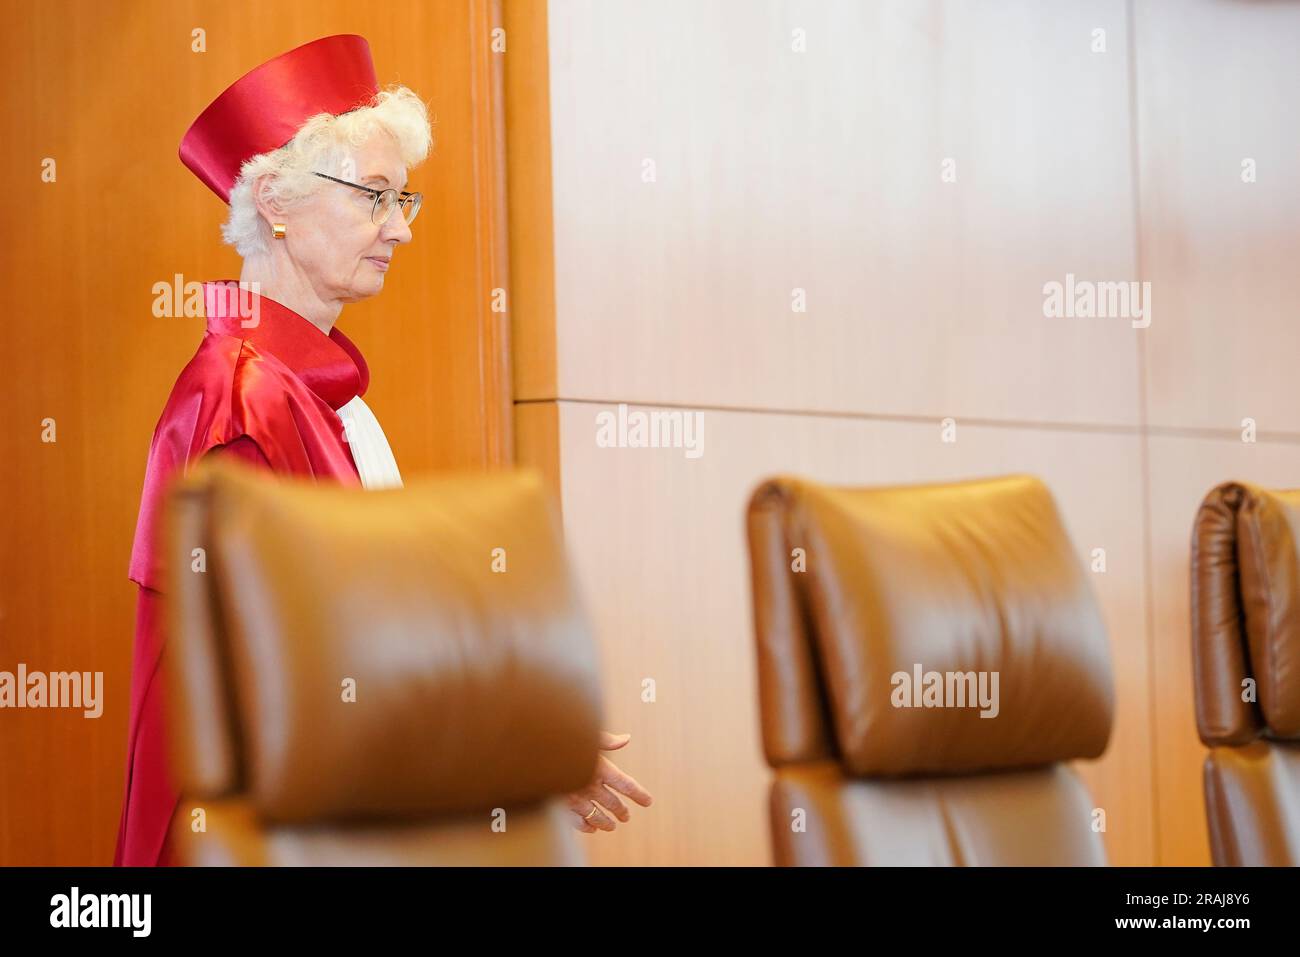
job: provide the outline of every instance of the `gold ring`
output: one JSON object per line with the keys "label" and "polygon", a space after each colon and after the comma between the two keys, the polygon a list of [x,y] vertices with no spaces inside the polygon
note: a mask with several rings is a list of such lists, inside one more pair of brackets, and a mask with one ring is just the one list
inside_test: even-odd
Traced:
{"label": "gold ring", "polygon": [[600,810],[598,805],[593,801],[593,806],[591,810],[587,815],[583,816],[583,821],[589,821],[591,817]]}

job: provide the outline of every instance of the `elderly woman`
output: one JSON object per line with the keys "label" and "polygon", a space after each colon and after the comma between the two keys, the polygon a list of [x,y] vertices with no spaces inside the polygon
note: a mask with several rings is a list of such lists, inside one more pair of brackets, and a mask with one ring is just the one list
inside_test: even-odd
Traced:
{"label": "elderly woman", "polygon": [[[172,389],[151,443],[129,574],[139,587],[125,786],[115,865],[171,864],[168,829],[178,800],[168,773],[161,670],[160,561],[155,542],[166,485],[173,475],[207,454],[229,455],[274,472],[373,488],[402,484],[384,432],[361,398],[370,380],[366,360],[336,325],[344,305],[381,293],[400,246],[410,242],[422,195],[408,190],[408,170],[426,158],[432,138],[424,103],[408,88],[378,89],[368,44],[359,36],[332,36],[306,44],[263,64],[232,85],[199,116],[182,141],[181,160],[230,207],[222,235],[244,257],[240,280],[204,284],[206,334]],[[645,806],[651,798],[634,780],[601,755],[589,787],[568,797],[575,827],[582,831],[611,830],[630,815],[618,792]],[[603,750],[625,746],[628,736],[602,735]]]}

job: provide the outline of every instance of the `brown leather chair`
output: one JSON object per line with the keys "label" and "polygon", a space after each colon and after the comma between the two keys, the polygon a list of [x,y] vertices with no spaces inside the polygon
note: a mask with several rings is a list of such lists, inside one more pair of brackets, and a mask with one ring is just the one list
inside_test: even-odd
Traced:
{"label": "brown leather chair", "polygon": [[884,488],[834,488],[792,478],[769,480],[754,492],[748,512],[763,740],[766,759],[776,771],[769,794],[774,858],[778,865],[1101,865],[1107,861],[1092,802],[1067,760],[1099,756],[1108,742],[1114,709],[1108,638],[1080,557],[1074,551],[1047,488],[1031,476],[951,484]]}
{"label": "brown leather chair", "polygon": [[587,784],[596,764],[600,707],[595,653],[564,558],[559,524],[539,479],[530,473],[426,479],[396,490],[370,491],[273,477],[232,462],[208,462],[178,484],[168,506],[168,677],[171,742],[182,794],[171,837],[182,863],[209,865],[530,865],[583,863],[578,836],[557,796]]}
{"label": "brown leather chair", "polygon": [[1300,490],[1272,491],[1232,481],[1216,487],[1206,497],[1197,514],[1192,537],[1191,600],[1196,719],[1200,740],[1211,749],[1204,763],[1204,785],[1212,858],[1216,865],[1300,865],[1300,537]]}

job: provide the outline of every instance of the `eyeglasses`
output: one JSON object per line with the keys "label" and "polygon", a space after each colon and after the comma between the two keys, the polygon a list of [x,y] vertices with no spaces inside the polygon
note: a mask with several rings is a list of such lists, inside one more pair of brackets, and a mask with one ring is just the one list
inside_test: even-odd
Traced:
{"label": "eyeglasses", "polygon": [[316,176],[371,194],[374,199],[371,217],[373,224],[383,225],[388,219],[394,209],[400,205],[405,221],[408,225],[414,221],[421,207],[422,192],[399,192],[392,188],[380,190],[336,178],[323,173],[315,172]]}

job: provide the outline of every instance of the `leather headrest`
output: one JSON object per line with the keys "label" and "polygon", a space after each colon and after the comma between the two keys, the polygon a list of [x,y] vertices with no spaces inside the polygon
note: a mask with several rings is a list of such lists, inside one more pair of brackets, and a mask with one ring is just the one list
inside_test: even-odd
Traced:
{"label": "leather headrest", "polygon": [[[768,549],[754,556],[765,736],[774,729],[781,760],[800,759],[819,749],[817,713],[826,714],[834,750],[847,771],[860,776],[958,772],[1036,765],[1102,754],[1109,738],[1114,706],[1107,634],[1093,592],[1047,488],[1034,477],[1014,477],[953,484],[886,488],[833,488],[795,479],[776,479],[758,488],[750,505],[751,541]],[[758,589],[773,582],[781,567],[788,591],[773,598]],[[780,542],[762,534],[776,512],[783,516]],[[801,635],[809,647],[801,652],[788,638]],[[824,700],[814,705],[805,699],[815,692]]]}
{"label": "leather headrest", "polygon": [[1300,556],[1297,552],[1300,523],[1300,491],[1270,491],[1242,482],[1228,482],[1213,489],[1203,501],[1193,529],[1191,574],[1194,666],[1198,731],[1206,745],[1243,744],[1264,732],[1279,740],[1300,737]]}
{"label": "leather headrest", "polygon": [[272,823],[301,823],[362,816],[400,817],[501,806],[574,790],[588,782],[596,761],[600,708],[595,651],[569,575],[556,516],[538,478],[530,472],[422,479],[395,490],[371,491],[278,478],[229,462],[208,462],[179,483],[169,505],[171,650],[169,686],[185,788],[200,797],[245,788],[258,813]]}

